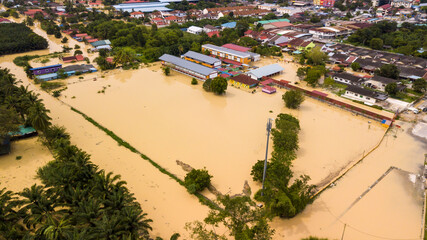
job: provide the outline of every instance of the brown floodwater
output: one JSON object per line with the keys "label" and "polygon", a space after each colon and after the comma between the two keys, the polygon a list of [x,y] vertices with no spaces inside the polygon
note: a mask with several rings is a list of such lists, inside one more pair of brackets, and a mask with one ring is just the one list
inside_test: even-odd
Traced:
{"label": "brown floodwater", "polygon": [[[321,182],[360,157],[378,143],[385,131],[379,123],[309,98],[302,105],[300,110],[287,110],[281,99],[282,89],[271,96],[260,92],[253,94],[229,86],[226,96],[217,96],[203,91],[201,84],[194,86],[190,84],[191,78],[174,72],[166,78],[161,72],[157,63],[153,67],[136,70],[119,70],[82,75],[84,79],[73,77],[65,81],[70,84],[60,99],[90,116],[176,175],[183,178],[186,174],[175,162],[179,160],[199,169],[205,167],[213,177],[212,182],[221,192],[233,194],[241,192],[245,180],[249,180],[254,193],[260,186],[251,181],[250,173],[251,167],[257,160],[264,158],[266,137],[265,128],[266,121],[280,113],[291,113],[300,120],[301,127],[298,157],[292,166],[296,175],[307,174],[311,176],[313,184]],[[373,236],[388,238],[418,238],[420,228],[422,203],[418,189],[402,171],[394,170],[353,206],[348,209],[353,202],[392,165],[413,173],[419,173],[426,148],[408,133],[410,125],[401,123],[403,131],[389,133],[379,148],[337,182],[336,186],[326,190],[301,214],[290,220],[275,219],[272,225],[277,230],[275,239],[298,239],[312,235],[339,239],[346,223],[345,239],[380,239]],[[203,206],[180,185],[125,148],[119,146],[112,139],[64,105],[29,82],[22,69],[15,66],[11,61],[16,55],[0,57],[0,66],[10,68],[29,88],[38,92],[51,113],[54,123],[65,126],[72,136],[72,142],[92,155],[92,161],[104,169],[121,175],[144,209],[154,221],[152,225],[154,235],[166,237],[174,232],[184,232],[183,227],[186,222],[203,219],[209,209]],[[284,74],[291,76],[296,67],[286,65]],[[59,44],[53,39],[50,44]],[[34,172],[40,166],[33,166]],[[18,180],[25,176],[17,175]],[[401,228],[394,227],[400,224]]]}

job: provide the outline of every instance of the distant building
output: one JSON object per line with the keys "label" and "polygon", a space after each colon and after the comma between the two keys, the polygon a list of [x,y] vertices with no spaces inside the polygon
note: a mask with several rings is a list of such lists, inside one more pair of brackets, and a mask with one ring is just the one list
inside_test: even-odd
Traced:
{"label": "distant building", "polygon": [[187,30],[188,33],[199,35],[200,34],[203,32],[203,28],[202,28],[195,26],[190,26]]}
{"label": "distant building", "polygon": [[203,28],[203,32],[208,33],[216,31],[217,31],[219,30],[215,27],[211,25],[205,25]]}
{"label": "distant building", "polygon": [[182,59],[168,54],[164,54],[158,59],[161,60],[163,65],[169,67],[173,70],[190,76],[201,80],[204,81],[207,79],[212,79],[218,76],[218,71],[208,67],[197,64],[193,62]]}
{"label": "distant building", "polygon": [[360,85],[364,80],[363,78],[344,72],[342,73],[339,73],[335,74],[332,76],[333,80],[337,82],[346,84],[351,85]]}
{"label": "distant building", "polygon": [[173,10],[166,7],[169,3],[165,2],[134,2],[130,3],[124,3],[112,6],[118,11],[122,11],[131,12],[137,11],[145,13],[148,12],[152,12],[156,11],[163,12],[171,11]]}
{"label": "distant building", "polygon": [[379,76],[380,75],[375,75],[375,76],[367,80],[365,83],[367,86],[384,92],[387,85],[391,83],[398,83],[398,80],[393,79],[385,77]]}
{"label": "distant building", "polygon": [[313,4],[317,6],[329,7],[333,7],[335,2],[335,0],[313,0]]}
{"label": "distant building", "polygon": [[144,18],[144,13],[140,12],[141,11],[138,11],[130,13],[131,18],[137,18],[135,19]]}
{"label": "distant building", "polygon": [[370,90],[355,86],[349,85],[351,86],[348,86],[345,92],[342,96],[353,100],[360,101],[364,102],[366,104],[371,105],[375,104],[378,100],[384,100],[388,98],[386,96]]}

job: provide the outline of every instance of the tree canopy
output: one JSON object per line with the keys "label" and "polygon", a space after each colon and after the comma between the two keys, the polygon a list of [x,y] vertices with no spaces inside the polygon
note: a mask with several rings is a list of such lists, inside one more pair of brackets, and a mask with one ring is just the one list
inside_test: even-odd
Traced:
{"label": "tree canopy", "polygon": [[23,24],[13,23],[7,24],[0,24],[0,55],[6,54],[17,53],[36,50],[45,49],[48,47],[48,42],[42,37],[36,34],[29,28]]}

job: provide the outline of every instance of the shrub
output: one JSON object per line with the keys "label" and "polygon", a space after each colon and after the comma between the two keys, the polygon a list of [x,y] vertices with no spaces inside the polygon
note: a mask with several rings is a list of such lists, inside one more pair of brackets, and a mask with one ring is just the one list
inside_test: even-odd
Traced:
{"label": "shrub", "polygon": [[199,192],[203,190],[210,185],[210,180],[212,177],[208,172],[206,169],[194,169],[187,173],[187,174],[184,180],[184,183],[189,192],[193,194],[197,192]]}
{"label": "shrub", "polygon": [[167,76],[171,75],[170,74],[170,67],[167,66],[163,68],[163,73]]}
{"label": "shrub", "polygon": [[198,83],[197,79],[193,78],[191,82],[192,85],[197,85]]}

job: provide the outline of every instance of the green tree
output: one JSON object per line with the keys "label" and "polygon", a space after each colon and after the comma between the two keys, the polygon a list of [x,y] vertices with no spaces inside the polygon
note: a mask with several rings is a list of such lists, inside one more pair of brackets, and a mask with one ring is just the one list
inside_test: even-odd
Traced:
{"label": "green tree", "polygon": [[351,67],[353,71],[357,71],[361,69],[361,67],[359,63],[357,62],[353,62],[351,65]]}
{"label": "green tree", "polygon": [[20,119],[19,116],[14,109],[8,109],[4,106],[0,105],[0,140],[6,135],[10,132],[12,132],[17,131],[20,123]]}
{"label": "green tree", "polygon": [[64,37],[61,41],[61,43],[67,43],[68,42],[68,38],[66,37]]}
{"label": "green tree", "polygon": [[203,84],[203,89],[208,92],[212,91],[211,90],[211,85],[212,79],[209,78],[208,80],[207,78]]}
{"label": "green tree", "polygon": [[226,79],[222,77],[218,76],[213,79],[210,84],[210,90],[216,94],[220,95],[225,93],[228,84]]}
{"label": "green tree", "polygon": [[163,71],[164,75],[169,76],[170,74],[170,67],[168,66],[164,67],[163,66]]}
{"label": "green tree", "polygon": [[307,64],[314,65],[314,66],[319,65],[324,65],[325,63],[328,59],[328,57],[326,53],[322,52],[320,47],[316,47],[311,50],[311,51],[307,53]]}
{"label": "green tree", "polygon": [[385,64],[381,66],[380,69],[375,71],[375,73],[381,76],[390,78],[394,79],[398,79],[399,77],[400,72],[396,65],[392,64]]}
{"label": "green tree", "polygon": [[417,92],[420,92],[421,93],[425,91],[426,91],[427,87],[427,83],[425,79],[421,78],[418,79],[413,82],[412,88]]}
{"label": "green tree", "polygon": [[29,114],[28,115],[28,122],[37,130],[45,131],[50,125],[50,122],[51,118],[47,114],[51,111],[46,109],[44,105],[40,102],[36,102],[30,106],[28,110]]}
{"label": "green tree", "polygon": [[206,169],[193,169],[185,176],[184,183],[188,191],[193,194],[197,192],[199,192],[203,190],[210,185],[210,182],[212,177],[208,172]]}
{"label": "green tree", "polygon": [[283,101],[284,101],[287,108],[295,109],[299,108],[301,104],[304,100],[304,96],[301,91],[295,90],[289,90],[291,91],[286,91],[282,96]]}
{"label": "green tree", "polygon": [[193,85],[197,85],[198,83],[197,79],[196,78],[192,78],[191,84]]}
{"label": "green tree", "polygon": [[395,96],[396,95],[398,91],[397,84],[395,83],[390,83],[386,85],[385,90],[386,92],[392,96]]}
{"label": "green tree", "polygon": [[383,48],[384,43],[382,39],[378,38],[372,38],[370,42],[370,47],[373,49],[380,50],[384,49]]}

